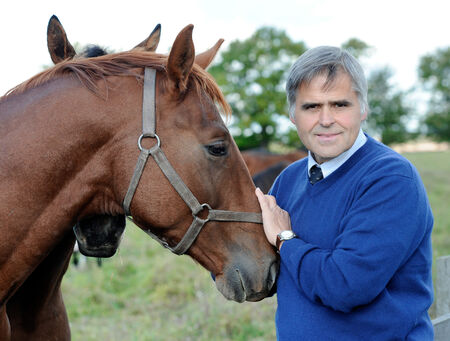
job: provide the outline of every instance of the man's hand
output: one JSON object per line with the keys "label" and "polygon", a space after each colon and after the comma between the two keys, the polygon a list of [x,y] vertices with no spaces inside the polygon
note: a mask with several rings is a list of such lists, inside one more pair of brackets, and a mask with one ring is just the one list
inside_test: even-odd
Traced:
{"label": "man's hand", "polygon": [[276,245],[277,234],[285,230],[291,230],[291,226],[290,217],[287,211],[283,210],[277,205],[275,197],[269,195],[265,195],[259,188],[256,188],[255,193],[258,199],[262,212],[264,230],[266,237],[270,244],[274,246]]}

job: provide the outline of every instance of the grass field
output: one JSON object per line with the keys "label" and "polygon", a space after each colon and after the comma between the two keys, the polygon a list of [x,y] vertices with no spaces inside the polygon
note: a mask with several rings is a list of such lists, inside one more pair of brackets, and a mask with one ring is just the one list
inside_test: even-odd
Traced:
{"label": "grass field", "polygon": [[[95,260],[91,259],[82,270],[71,265],[63,281],[63,292],[70,320],[73,340],[238,340],[275,340],[274,316],[276,304],[275,297],[256,303],[237,303],[226,301],[216,289],[208,273],[186,256],[178,257],[165,250],[136,227],[128,226],[120,249],[114,257],[104,261],[101,268],[97,267]],[[435,219],[433,238],[434,257],[450,254],[450,211],[448,205],[450,194],[450,151],[430,153],[411,153],[405,154],[418,168],[427,189]]]}
{"label": "grass field", "polygon": [[433,232],[433,252],[435,257],[446,255],[450,255],[450,193],[450,150],[444,152],[422,153],[406,153],[404,154],[418,169],[427,190],[435,221]]}

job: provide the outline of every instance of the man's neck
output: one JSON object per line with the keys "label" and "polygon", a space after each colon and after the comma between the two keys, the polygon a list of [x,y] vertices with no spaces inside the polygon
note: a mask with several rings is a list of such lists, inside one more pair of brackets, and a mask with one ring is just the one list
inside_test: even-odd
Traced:
{"label": "man's neck", "polygon": [[315,160],[314,155],[310,150],[308,153],[308,172],[312,166],[317,165],[322,169],[323,177],[325,178],[337,169],[349,159],[358,149],[364,145],[367,139],[363,132],[361,128],[359,133],[352,146],[352,147],[347,150],[336,157],[320,164]]}

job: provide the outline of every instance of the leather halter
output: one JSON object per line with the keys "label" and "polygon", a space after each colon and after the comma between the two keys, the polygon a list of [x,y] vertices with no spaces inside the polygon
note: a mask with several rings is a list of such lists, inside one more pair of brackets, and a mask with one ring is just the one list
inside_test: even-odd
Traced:
{"label": "leather halter", "polygon": [[[261,213],[251,212],[238,212],[212,209],[208,203],[200,204],[198,201],[171,165],[160,147],[161,141],[156,132],[155,95],[156,69],[145,68],[143,96],[143,132],[138,141],[138,146],[140,150],[140,154],[128,189],[124,199],[123,205],[126,216],[131,216],[130,207],[132,200],[149,155],[151,155],[161,170],[174,188],[190,209],[194,219],[181,241],[174,247],[169,246],[167,242],[162,240],[148,230],[144,231],[148,234],[162,245],[178,255],[184,254],[194,242],[204,225],[209,221],[222,221],[262,223],[262,217]],[[142,148],[141,142],[143,138],[155,138],[157,143],[149,149]],[[208,215],[206,219],[202,219],[198,215],[203,209],[208,209]]]}

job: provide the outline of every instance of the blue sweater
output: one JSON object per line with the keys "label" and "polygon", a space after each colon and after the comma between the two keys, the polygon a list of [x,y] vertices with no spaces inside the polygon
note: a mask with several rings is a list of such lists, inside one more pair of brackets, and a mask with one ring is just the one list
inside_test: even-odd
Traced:
{"label": "blue sweater", "polygon": [[433,218],[425,190],[417,171],[409,161],[382,144],[369,137],[367,142],[339,168],[327,177],[314,185],[309,184],[307,172],[307,159],[300,160],[288,167],[277,179],[271,191],[280,207],[289,212],[293,230],[299,237],[283,243],[280,254],[281,262],[277,286],[278,307],[276,316],[277,336],[279,340],[433,340],[432,325],[427,311],[433,300],[431,268],[432,262],[431,237]]}

